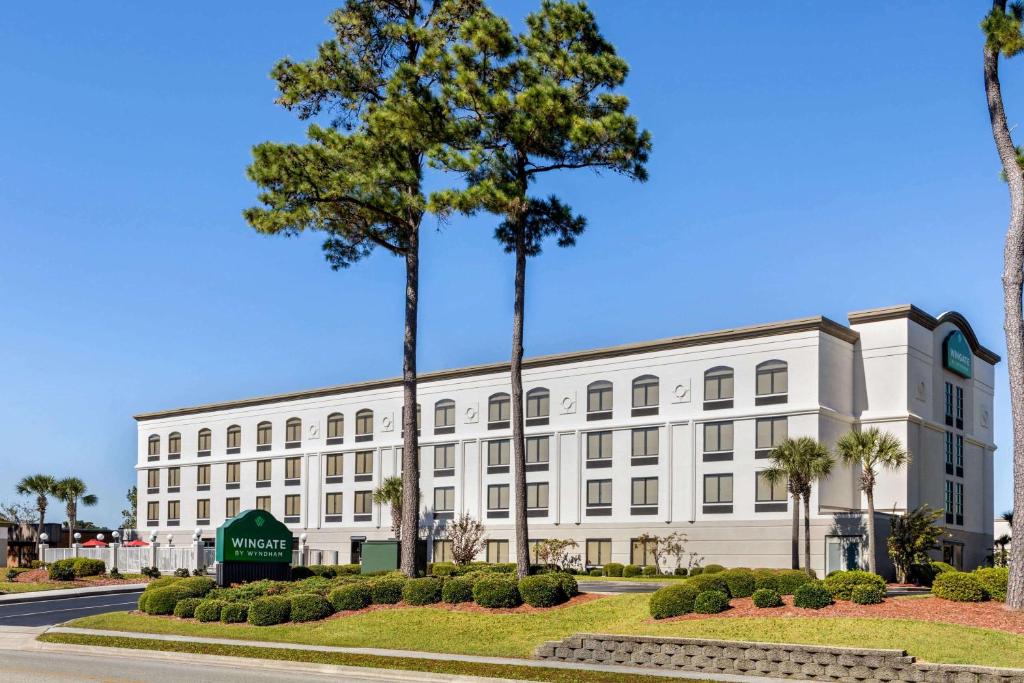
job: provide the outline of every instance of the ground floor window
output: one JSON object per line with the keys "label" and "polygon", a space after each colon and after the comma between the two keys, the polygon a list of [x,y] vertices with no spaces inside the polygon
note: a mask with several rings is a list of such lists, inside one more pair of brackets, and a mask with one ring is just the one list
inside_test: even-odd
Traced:
{"label": "ground floor window", "polygon": [[529,562],[532,564],[539,564],[537,550],[539,545],[545,542],[545,539],[531,539],[528,541],[529,555]]}
{"label": "ground floor window", "polygon": [[948,564],[959,570],[963,570],[963,546],[961,543],[949,542],[943,542],[943,561]]}
{"label": "ground floor window", "polygon": [[486,547],[486,561],[489,563],[509,563],[509,540],[488,540]]}
{"label": "ground floor window", "polygon": [[452,542],[449,540],[433,540],[433,562],[453,562],[452,549]]}
{"label": "ground floor window", "polygon": [[649,565],[656,566],[655,549],[656,551],[656,542],[649,542],[644,539],[632,539],[631,544],[631,556],[630,563],[636,565],[645,566]]}
{"label": "ground floor window", "polygon": [[611,539],[587,539],[586,544],[586,562],[587,566],[603,566],[611,561]]}
{"label": "ground floor window", "polygon": [[271,496],[257,496],[255,505],[256,509],[264,511],[271,512]]}

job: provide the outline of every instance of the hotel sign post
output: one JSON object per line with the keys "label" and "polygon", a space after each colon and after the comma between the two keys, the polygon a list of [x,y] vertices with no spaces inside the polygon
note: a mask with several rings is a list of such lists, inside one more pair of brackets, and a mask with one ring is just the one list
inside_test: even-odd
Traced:
{"label": "hotel sign post", "polygon": [[293,539],[291,531],[268,512],[261,510],[247,510],[228,520],[217,529],[216,544],[217,584],[222,587],[261,579],[284,580],[290,579]]}

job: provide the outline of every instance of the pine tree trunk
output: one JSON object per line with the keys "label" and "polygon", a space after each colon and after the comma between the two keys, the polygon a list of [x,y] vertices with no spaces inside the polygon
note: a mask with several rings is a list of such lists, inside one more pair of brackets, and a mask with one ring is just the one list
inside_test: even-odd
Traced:
{"label": "pine tree trunk", "polygon": [[419,455],[417,425],[417,376],[416,365],[418,302],[418,227],[411,231],[405,256],[406,264],[406,284],[403,359],[403,452],[402,459],[403,501],[402,506],[401,571],[408,576],[415,576],[417,564],[418,516],[419,508]]}
{"label": "pine tree trunk", "polygon": [[866,493],[868,508],[868,533],[867,544],[868,566],[869,572],[873,573],[877,573],[876,566],[875,524],[875,512],[873,494],[873,489],[869,488]]}
{"label": "pine tree trunk", "polygon": [[791,569],[799,569],[800,563],[799,538],[800,532],[799,516],[800,512],[800,496],[794,492],[793,497],[792,531],[791,548]]}
{"label": "pine tree trunk", "polygon": [[805,569],[808,574],[812,574],[813,570],[811,566],[811,550],[810,527],[810,497],[811,493],[809,489],[803,494],[804,510],[804,543]]}
{"label": "pine tree trunk", "polygon": [[[1024,282],[1024,175],[1018,165],[1016,151],[1010,133],[1003,104],[998,73],[999,52],[986,45],[984,52],[984,78],[987,102],[994,141],[1006,176],[1010,197],[1010,212],[1004,249],[1003,286],[1004,328],[1006,340],[1013,436],[1013,506],[1016,511],[1024,510],[1024,315],[1022,311],[1022,286]],[[1017,610],[1024,609],[1024,543],[1013,543],[1011,547],[1010,570],[1006,607]],[[1015,538],[1024,538],[1024,515],[1016,514],[1011,535]],[[1006,0],[993,0],[993,11],[1005,12]]]}
{"label": "pine tree trunk", "polygon": [[526,485],[522,371],[526,261],[524,238],[521,227],[517,232],[517,241],[515,255],[514,307],[511,364],[511,415],[512,419],[515,503],[516,565],[519,578],[525,578],[529,572],[529,550]]}

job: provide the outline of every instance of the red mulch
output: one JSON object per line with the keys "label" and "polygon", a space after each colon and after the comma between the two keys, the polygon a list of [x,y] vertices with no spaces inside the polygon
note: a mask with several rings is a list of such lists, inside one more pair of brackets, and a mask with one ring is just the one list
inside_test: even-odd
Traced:
{"label": "red mulch", "polygon": [[784,596],[785,607],[763,609],[755,607],[750,598],[732,599],[731,608],[718,615],[688,614],[658,622],[741,617],[784,617],[801,618],[856,617],[917,620],[993,629],[1024,635],[1024,613],[1006,610],[1003,603],[993,601],[978,603],[960,603],[934,597],[888,598],[882,603],[874,605],[860,605],[845,601],[839,601],[828,607],[818,610],[801,609],[792,606],[793,596]]}
{"label": "red mulch", "polygon": [[68,582],[50,582],[46,568],[41,568],[19,573],[15,578],[15,582],[28,583],[54,583],[67,588],[98,586],[103,586],[142,583],[148,581],[145,579],[112,579],[106,576],[97,576],[84,579],[78,579]]}
{"label": "red mulch", "polygon": [[[436,603],[428,606],[432,608],[456,612],[466,612],[486,614],[524,614],[550,611],[583,604],[607,596],[599,594],[587,593],[581,593],[568,601],[557,606],[546,608],[538,608],[524,604],[514,608],[501,609],[497,608],[486,608],[471,602],[454,604],[444,603]],[[392,605],[371,605],[361,610],[337,612],[328,619],[344,618],[349,616],[379,611],[410,608],[413,607],[403,602]]]}

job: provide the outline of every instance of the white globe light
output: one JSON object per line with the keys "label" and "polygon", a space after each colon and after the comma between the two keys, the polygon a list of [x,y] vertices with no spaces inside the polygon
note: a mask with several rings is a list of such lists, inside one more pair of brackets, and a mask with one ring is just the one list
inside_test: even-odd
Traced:
{"label": "white globe light", "polygon": [[302,533],[300,536],[300,542],[304,544],[307,538],[307,534],[306,533]]}
{"label": "white globe light", "polygon": [[81,535],[78,531],[73,534],[73,539],[77,542],[81,540]]}
{"label": "white globe light", "polygon": [[98,533],[96,538],[100,541],[103,541],[105,538],[104,534],[100,533]]}
{"label": "white globe light", "polygon": [[48,536],[46,533],[42,533],[39,537],[41,542],[45,542],[48,541]]}
{"label": "white globe light", "polygon": [[158,537],[158,533],[156,531],[152,531],[150,537],[151,542],[156,542]]}
{"label": "white globe light", "polygon": [[169,534],[168,534],[167,538],[167,542],[169,545],[173,545],[173,535]]}
{"label": "white globe light", "polygon": [[112,533],[112,537],[115,541],[120,538],[120,535],[118,531],[113,531]]}

